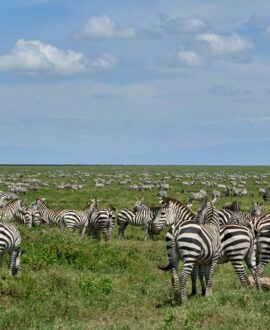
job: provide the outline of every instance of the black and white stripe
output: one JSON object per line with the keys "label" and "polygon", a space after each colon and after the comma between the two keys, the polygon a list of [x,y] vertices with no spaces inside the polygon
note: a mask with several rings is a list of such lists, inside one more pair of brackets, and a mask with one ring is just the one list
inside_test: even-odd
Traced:
{"label": "black and white stripe", "polygon": [[[180,287],[180,294],[181,302],[183,302],[187,299],[186,288],[187,279],[191,274],[194,267],[201,266],[204,275],[206,280],[205,295],[207,296],[211,294],[212,280],[212,276],[219,257],[220,257],[220,233],[219,218],[217,212],[212,203],[207,203],[200,211],[196,218],[201,224],[189,219],[177,218],[175,210],[177,210],[177,204],[179,205],[179,209],[183,208],[183,204],[179,203],[175,200],[165,199],[167,210],[170,214],[170,217],[176,220],[170,229],[166,237],[166,242],[169,243],[170,248],[168,252],[169,260],[169,265],[163,269],[165,270],[172,269],[172,281],[176,299],[178,299],[179,286]],[[181,276],[180,286],[177,271],[180,257],[183,261]],[[177,214],[183,214],[183,211],[182,211]]]}
{"label": "black and white stripe", "polygon": [[20,259],[21,251],[20,252],[21,237],[20,233],[16,227],[14,225],[10,224],[0,224],[0,267],[2,266],[3,258],[3,254],[6,252],[10,253],[9,254],[9,271],[12,276],[17,275],[19,270],[20,263]]}
{"label": "black and white stripe", "polygon": [[[232,225],[221,226],[220,230],[221,250],[221,255],[217,263],[223,263],[229,261],[231,261],[236,272],[243,286],[247,286],[247,276],[243,264],[244,260],[245,261],[253,276],[258,288],[259,286],[259,277],[256,271],[256,262],[255,257],[256,247],[254,234],[250,229],[242,225]],[[163,209],[160,213],[160,221],[164,223],[171,223],[175,221],[174,226],[180,226],[186,219],[179,217],[173,217],[173,212],[169,210],[171,204],[177,211],[177,205],[179,205],[179,209],[183,209],[184,207],[182,203],[170,199],[167,209]],[[173,229],[170,229],[166,236],[167,253],[171,264],[174,264],[173,260],[174,256],[173,251],[174,238],[172,234]],[[192,294],[196,294],[196,277],[197,269],[194,267],[192,277]],[[202,288],[202,292],[205,293],[205,285],[202,276],[203,272],[200,271]],[[222,218],[218,220],[222,223]],[[165,219],[167,215],[169,219]],[[185,215],[185,212],[181,213]]]}
{"label": "black and white stripe", "polygon": [[82,211],[76,210],[68,210],[62,211],[62,214],[60,218],[59,224],[61,229],[65,228],[65,227],[70,230],[74,230],[76,228],[83,228],[88,221],[88,220],[96,209],[97,207],[97,200],[93,198]]}
{"label": "black and white stripe", "polygon": [[111,240],[112,234],[114,228],[115,222],[115,209],[113,208],[106,208],[94,211],[85,224],[82,234],[83,235],[84,235],[86,231],[94,238],[100,239],[101,233],[105,241],[107,241]]}
{"label": "black and white stripe", "polygon": [[65,211],[58,211],[51,209],[46,205],[45,201],[46,199],[41,197],[39,198],[37,198],[31,205],[31,207],[35,208],[39,211],[42,221],[48,224],[50,224],[59,225],[59,224],[62,214]]}
{"label": "black and white stripe", "polygon": [[124,239],[124,234],[126,229],[128,225],[137,226],[144,226],[145,236],[145,240],[149,236],[153,239],[152,228],[152,223],[156,217],[161,207],[149,207],[144,204],[142,200],[137,200],[132,211],[128,209],[123,209],[119,211],[117,217],[117,221],[119,226],[118,233],[118,237],[120,236]]}
{"label": "black and white stripe", "polygon": [[17,213],[23,209],[21,208],[23,208],[21,199],[17,199],[15,200],[10,202],[0,209],[0,216],[1,220],[8,220],[6,221],[14,220],[16,217],[16,213]]}

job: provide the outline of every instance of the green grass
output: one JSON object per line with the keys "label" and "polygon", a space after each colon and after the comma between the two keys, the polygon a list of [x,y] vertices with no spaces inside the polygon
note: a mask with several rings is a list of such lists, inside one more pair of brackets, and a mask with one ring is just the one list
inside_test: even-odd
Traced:
{"label": "green grass", "polygon": [[[108,244],[96,242],[88,237],[81,237],[76,234],[46,226],[31,229],[19,226],[22,237],[22,247],[24,251],[21,260],[21,271],[18,277],[11,277],[8,273],[6,260],[1,270],[0,289],[0,329],[102,329],[120,330],[133,329],[265,329],[269,328],[270,293],[241,288],[239,280],[230,264],[218,265],[213,281],[213,297],[205,298],[198,295],[189,299],[187,303],[181,306],[175,304],[172,298],[171,277],[170,273],[164,273],[158,269],[157,265],[168,263],[163,233],[153,241],[143,241],[144,233],[141,228],[128,228],[126,232],[127,240],[117,240],[117,228],[114,233],[112,242]],[[100,199],[102,206],[108,206],[110,202],[117,208],[132,206],[136,198],[143,196],[147,205],[157,205],[156,191],[134,193],[114,182],[109,189],[95,191],[93,179],[99,173],[107,174],[128,171],[134,183],[146,169],[153,177],[157,171],[164,175],[174,173],[201,172],[214,173],[222,171],[226,174],[235,173],[247,173],[251,176],[247,183],[248,190],[254,192],[255,196],[240,200],[242,209],[247,211],[252,200],[260,198],[257,193],[259,186],[254,183],[253,173],[262,174],[269,173],[270,169],[262,167],[239,168],[211,167],[94,167],[63,167],[64,172],[74,175],[79,171],[91,173],[90,177],[85,177],[85,188],[80,191],[57,191],[54,187],[44,188],[38,192],[29,192],[22,197],[26,205],[39,196],[45,196],[50,206],[57,209],[66,208],[82,208],[89,199],[96,196]],[[73,178],[67,177],[59,179],[47,178],[47,173],[59,171],[59,167],[0,167],[0,173],[8,175],[19,172],[25,177],[35,173],[40,173],[40,180],[49,182],[60,181],[68,182]],[[189,191],[181,192],[183,188],[179,182],[168,180],[173,188],[169,195],[187,201]],[[195,186],[188,189],[194,191],[204,188],[197,181]],[[270,269],[269,265],[263,274],[269,277]],[[233,198],[223,198],[217,206]],[[270,212],[269,205],[265,203],[264,212]],[[200,205],[195,203],[195,209]]]}

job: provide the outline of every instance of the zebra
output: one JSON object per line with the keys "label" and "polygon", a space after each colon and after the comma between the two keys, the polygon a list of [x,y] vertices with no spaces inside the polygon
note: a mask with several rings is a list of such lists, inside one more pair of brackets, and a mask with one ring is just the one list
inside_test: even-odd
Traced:
{"label": "zebra", "polygon": [[61,230],[65,227],[69,229],[69,230],[73,230],[76,228],[80,227],[84,227],[84,226],[88,219],[93,213],[96,209],[97,208],[98,200],[94,199],[92,199],[86,206],[82,211],[76,210],[68,210],[62,211],[62,212],[59,223]]}
{"label": "zebra", "polygon": [[21,240],[21,236],[19,231],[14,225],[10,224],[5,224],[1,223],[0,226],[0,267],[2,266],[3,258],[3,254],[6,252],[10,253],[9,254],[9,271],[12,276],[14,276],[18,274],[20,263],[20,257],[21,253],[20,248]]}
{"label": "zebra", "polygon": [[[187,278],[191,275],[194,266],[201,266],[202,272],[206,278],[205,296],[211,295],[212,279],[213,273],[220,255],[220,231],[219,218],[216,210],[211,202],[208,202],[196,218],[200,220],[200,223],[193,221],[184,221],[181,219],[171,227],[166,237],[166,241],[170,241],[171,248],[168,252],[169,258],[169,262],[168,266],[161,269],[165,270],[172,269],[172,281],[176,299],[178,300],[178,292],[180,286],[180,299],[182,303],[187,300],[186,287]],[[179,286],[179,278],[177,272],[180,257],[183,261],[183,265],[181,275],[181,282]],[[174,200],[173,204],[175,209],[176,203]],[[179,208],[183,206],[180,202]],[[175,212],[174,217],[177,216]]]}
{"label": "zebra", "polygon": [[[254,216],[258,216],[261,215],[261,203],[259,202],[253,202],[252,205],[247,213],[243,212],[240,212],[239,208],[239,204],[234,206],[235,210],[225,209],[218,210],[218,214],[220,218],[220,223],[221,225],[225,225],[231,223],[240,223],[244,224],[249,221],[251,221]],[[239,220],[238,221],[235,219],[242,219],[241,221]]]}
{"label": "zebra", "polygon": [[124,234],[128,224],[136,226],[144,226],[145,235],[145,239],[147,239],[148,235],[153,239],[152,227],[152,223],[159,211],[161,207],[149,207],[144,204],[143,200],[137,200],[134,205],[133,211],[125,208],[119,211],[117,217],[117,221],[119,226],[118,233],[118,237],[120,236],[124,239]]}
{"label": "zebra", "polygon": [[22,201],[21,199],[17,199],[8,203],[2,208],[0,210],[0,219],[8,220],[9,221],[14,219],[18,213],[18,212],[22,211],[23,208]]}
{"label": "zebra", "polygon": [[42,220],[43,221],[47,224],[50,224],[59,225],[59,224],[62,214],[65,211],[58,211],[51,209],[46,205],[45,200],[47,200],[43,197],[38,197],[31,205],[31,207],[35,208],[40,212],[40,216]]}
{"label": "zebra", "polygon": [[39,226],[41,225],[41,216],[39,210],[36,209],[32,207],[28,207],[25,211],[24,213],[23,220],[23,224],[27,225],[28,227]]}
{"label": "zebra", "polygon": [[115,222],[115,211],[114,207],[111,206],[111,208],[106,208],[98,210],[96,210],[89,216],[87,221],[85,222],[83,230],[81,234],[83,236],[88,229],[88,234],[91,234],[93,238],[97,238],[99,241],[101,232],[106,242],[110,240],[112,236],[112,232],[114,228]]}
{"label": "zebra", "polygon": [[[260,288],[259,276],[256,270],[255,251],[256,249],[254,233],[249,229],[242,225],[234,225],[220,226],[221,253],[221,257],[218,259],[218,263],[224,263],[228,261],[232,262],[234,268],[243,286],[247,286],[247,276],[242,262],[245,261],[249,268],[253,276],[258,288]],[[185,210],[185,206],[182,203],[172,199],[163,200],[163,206],[167,206],[159,212],[159,217],[155,219],[154,224],[159,221],[161,224],[168,223],[174,225],[178,223],[184,223],[185,220],[194,221],[194,214],[189,214],[188,209]],[[170,261],[173,259],[173,253],[172,248],[173,242],[172,229],[170,229],[166,236],[167,253]],[[192,276],[192,294],[196,294],[196,275],[197,271],[195,266]],[[205,286],[200,276],[202,287],[202,293],[205,294]],[[174,207],[175,211],[170,211],[170,207]],[[168,269],[160,267],[164,270],[168,270]],[[189,217],[186,217],[188,213]],[[170,263],[173,264],[172,260]],[[201,270],[199,273],[202,274]]]}
{"label": "zebra", "polygon": [[188,221],[192,221],[196,219],[196,214],[192,212],[190,208],[186,205],[175,199],[171,198],[164,197],[159,199],[159,201],[162,205],[157,214],[152,224],[152,230],[154,234],[159,234],[163,229],[166,226],[174,225],[176,220],[181,222]]}

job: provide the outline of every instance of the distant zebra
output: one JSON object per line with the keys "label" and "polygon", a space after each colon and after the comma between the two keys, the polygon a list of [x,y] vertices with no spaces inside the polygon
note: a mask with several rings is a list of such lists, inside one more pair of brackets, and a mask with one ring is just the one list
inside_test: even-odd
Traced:
{"label": "distant zebra", "polygon": [[142,200],[137,200],[132,211],[128,209],[123,209],[118,212],[117,217],[117,221],[119,226],[118,233],[118,237],[120,236],[124,239],[124,234],[128,224],[135,226],[144,226],[145,236],[145,240],[149,236],[153,239],[152,228],[152,223],[160,209],[160,207],[149,207],[144,204]]}
{"label": "distant zebra", "polygon": [[92,199],[91,202],[87,203],[86,207],[81,211],[79,210],[68,210],[62,211],[62,212],[59,223],[61,229],[65,228],[65,227],[69,229],[69,230],[73,230],[76,228],[83,228],[85,224],[91,216],[95,210],[96,210],[98,201],[96,199]]}
{"label": "distant zebra", "polygon": [[100,234],[102,234],[105,241],[107,241],[111,240],[112,234],[113,228],[114,230],[115,220],[115,210],[111,205],[111,208],[106,208],[94,211],[85,223],[82,233],[82,237],[84,235],[87,230],[89,234],[91,234],[93,238],[98,238],[96,239],[100,240]]}
{"label": "distant zebra", "polygon": [[20,252],[21,237],[20,233],[16,227],[14,225],[10,224],[0,224],[0,267],[2,266],[3,258],[3,254],[6,252],[10,253],[9,254],[9,270],[10,274],[14,276],[18,274],[20,264],[20,260],[21,250]]}
{"label": "distant zebra", "polygon": [[14,219],[17,212],[21,211],[23,207],[22,205],[22,201],[21,199],[17,199],[8,203],[2,208],[0,210],[0,219],[3,220],[7,220],[9,221]]}
{"label": "distant zebra", "polygon": [[63,212],[64,211],[58,211],[51,209],[46,205],[45,200],[47,200],[43,197],[38,197],[31,205],[31,207],[35,208],[39,211],[41,219],[47,224],[50,224],[59,225],[60,219]]}
{"label": "distant zebra", "polygon": [[[179,284],[179,280],[177,272],[180,257],[183,261],[183,265],[181,274],[180,293],[181,302],[187,301],[186,284],[188,278],[191,274],[194,267],[201,266],[202,272],[206,280],[205,295],[208,296],[211,294],[212,280],[212,276],[219,257],[220,257],[220,233],[219,218],[216,210],[211,202],[208,202],[197,217],[201,223],[189,220],[184,222],[180,220],[171,227],[166,237],[166,242],[170,241],[170,251],[168,251],[169,261],[169,265],[161,269],[165,270],[172,269],[172,281],[176,299],[178,299]],[[176,209],[176,201],[167,200],[168,203],[174,206],[174,208],[167,207],[167,213],[171,208],[171,212]],[[179,203],[179,208],[182,208],[183,204]]]}

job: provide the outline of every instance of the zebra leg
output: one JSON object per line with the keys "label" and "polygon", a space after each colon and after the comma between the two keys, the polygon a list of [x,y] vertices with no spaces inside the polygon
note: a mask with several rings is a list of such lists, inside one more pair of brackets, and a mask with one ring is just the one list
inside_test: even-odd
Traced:
{"label": "zebra leg", "polygon": [[186,286],[187,280],[191,274],[191,273],[193,269],[194,263],[188,262],[184,262],[182,270],[181,277],[180,291],[181,303],[184,303],[187,299]]}
{"label": "zebra leg", "polygon": [[233,264],[234,269],[238,276],[242,285],[245,287],[247,287],[248,281],[247,275],[245,270],[243,264],[242,260],[231,260],[232,266]]}
{"label": "zebra leg", "polygon": [[261,286],[260,275],[257,270],[256,263],[256,246],[255,243],[253,247],[252,245],[248,254],[245,259],[247,265],[250,270],[258,290],[261,290]]}
{"label": "zebra leg", "polygon": [[148,235],[149,229],[148,222],[145,222],[144,225],[144,229],[145,235],[144,240],[147,240],[148,239]]}
{"label": "zebra leg", "polygon": [[9,267],[9,271],[12,276],[14,276],[18,274],[20,263],[20,257],[21,253],[19,249],[14,249],[11,253],[10,251]]}
{"label": "zebra leg", "polygon": [[217,259],[214,259],[209,265],[201,267],[205,275],[206,279],[206,285],[205,296],[207,297],[212,295],[212,279],[214,270],[217,264]]}
{"label": "zebra leg", "polygon": [[191,295],[192,296],[197,294],[197,289],[196,285],[197,279],[197,273],[198,267],[196,266],[195,265],[191,273],[192,286],[192,290]]}
{"label": "zebra leg", "polygon": [[201,291],[203,296],[205,295],[206,291],[205,278],[203,270],[201,266],[197,267],[199,268],[199,278],[201,286]]}
{"label": "zebra leg", "polygon": [[125,236],[124,238],[125,231],[128,225],[127,221],[126,223],[121,223],[119,226],[118,233],[118,237],[121,236],[124,240]]}

